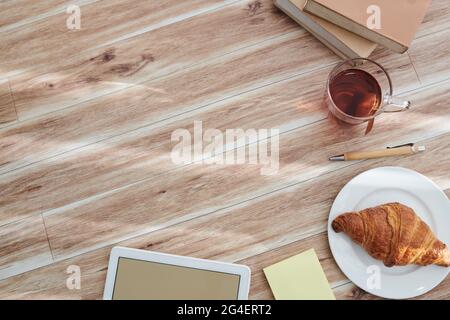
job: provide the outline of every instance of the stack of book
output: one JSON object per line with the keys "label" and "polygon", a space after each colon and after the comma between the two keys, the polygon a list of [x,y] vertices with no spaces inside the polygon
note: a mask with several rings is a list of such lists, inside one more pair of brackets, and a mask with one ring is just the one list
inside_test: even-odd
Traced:
{"label": "stack of book", "polygon": [[275,0],[275,5],[297,22],[343,59],[366,58],[373,52],[377,45],[381,45],[394,51],[400,53],[406,52],[412,41],[417,30],[421,24],[431,0]]}

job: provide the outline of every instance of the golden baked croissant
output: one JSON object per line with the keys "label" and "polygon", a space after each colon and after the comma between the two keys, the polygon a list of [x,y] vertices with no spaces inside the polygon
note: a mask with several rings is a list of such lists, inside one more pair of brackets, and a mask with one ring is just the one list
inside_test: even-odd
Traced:
{"label": "golden baked croissant", "polygon": [[437,239],[427,224],[421,220],[411,208],[399,203],[388,203],[379,206],[362,210],[358,212],[351,212],[345,213],[337,217],[332,223],[332,228],[337,232],[343,231],[354,241],[360,245],[375,259],[382,260],[385,265],[389,267],[394,266],[403,266],[409,264],[415,264],[423,266],[433,264],[446,267],[450,266],[450,253],[446,245]]}

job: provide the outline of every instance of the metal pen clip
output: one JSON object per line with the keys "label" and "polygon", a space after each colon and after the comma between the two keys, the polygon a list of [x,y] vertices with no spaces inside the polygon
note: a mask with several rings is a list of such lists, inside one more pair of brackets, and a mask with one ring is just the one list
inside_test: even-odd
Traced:
{"label": "metal pen clip", "polygon": [[391,147],[387,147],[387,149],[392,149],[404,147],[408,146],[412,148],[411,149],[413,153],[424,152],[426,150],[425,146],[417,146],[413,143],[409,143],[405,144]]}
{"label": "metal pen clip", "polygon": [[406,143],[408,144],[396,145],[398,146],[387,147],[387,149],[391,149],[398,148],[402,147],[409,146],[413,147],[414,145],[414,143]]}

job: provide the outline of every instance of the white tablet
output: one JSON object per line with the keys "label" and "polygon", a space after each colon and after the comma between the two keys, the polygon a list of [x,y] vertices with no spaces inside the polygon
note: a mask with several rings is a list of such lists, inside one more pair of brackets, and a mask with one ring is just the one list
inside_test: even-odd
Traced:
{"label": "white tablet", "polygon": [[104,293],[104,299],[109,300],[244,300],[248,298],[250,279],[250,269],[246,266],[167,254],[121,247],[114,247],[111,252]]}

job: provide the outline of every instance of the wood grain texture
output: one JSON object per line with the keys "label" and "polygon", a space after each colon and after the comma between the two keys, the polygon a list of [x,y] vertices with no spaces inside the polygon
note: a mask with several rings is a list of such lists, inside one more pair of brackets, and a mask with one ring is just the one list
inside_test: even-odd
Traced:
{"label": "wood grain texture", "polygon": [[432,0],[429,8],[425,16],[421,26],[416,35],[416,38],[419,38],[425,35],[428,35],[445,29],[450,28],[450,8],[447,0]]}
{"label": "wood grain texture", "polygon": [[[261,83],[259,86],[300,73],[317,68],[319,64],[333,63],[337,59],[325,48],[317,45],[317,41],[307,34],[300,32],[248,48],[237,54],[231,54],[154,81],[147,82],[139,86],[125,90],[79,105],[74,108],[27,122],[0,132],[0,142],[8,141],[8,163],[0,167],[0,172],[5,172],[56,154],[63,152],[115,135],[182,113],[191,108],[197,108],[253,88],[255,82]],[[396,93],[417,87],[418,80],[407,56],[400,56],[389,54],[384,50],[378,50],[375,57],[384,61],[396,84]],[[32,137],[42,142],[31,150],[23,147],[32,143],[30,131],[34,132]],[[282,61],[278,61],[278,56],[288,56]],[[305,55],[294,54],[301,49]],[[235,69],[240,71],[231,73],[226,71]],[[55,140],[55,134],[60,138],[61,142]],[[16,96],[16,106],[21,109]],[[215,74],[222,74],[219,79]],[[327,76],[323,75],[323,83]],[[204,83],[209,83],[206,89]],[[99,115],[92,118],[92,114]],[[316,52],[312,57],[312,52]]]}
{"label": "wood grain texture", "polygon": [[69,16],[65,11],[34,23],[25,25],[3,33],[0,45],[0,66],[3,76],[10,76],[26,72],[42,65],[50,66],[56,61],[63,61],[62,57],[67,57],[80,52],[142,29],[165,21],[168,23],[177,21],[177,17],[190,14],[195,15],[199,9],[213,8],[229,2],[225,0],[203,0],[181,1],[172,0],[160,1],[134,0],[130,2],[118,0],[99,0],[92,3],[88,3],[81,7],[81,30],[69,30],[66,25],[66,21]]}
{"label": "wood grain texture", "polygon": [[[347,281],[337,268],[331,258],[324,232],[331,204],[339,190],[355,175],[371,168],[393,164],[414,169],[429,176],[442,185],[448,185],[450,181],[449,171],[450,161],[445,155],[450,147],[449,133],[424,142],[429,148],[427,152],[414,157],[405,157],[398,160],[386,159],[360,162],[305,182],[288,187],[230,208],[223,209],[208,215],[118,243],[119,245],[204,258],[210,258],[225,261],[237,261],[248,264],[254,272],[251,292],[252,298],[270,298],[270,292],[262,277],[261,268],[312,247],[316,248],[326,273],[333,286],[337,287]],[[0,293],[5,292],[4,296],[12,296],[18,298],[82,298],[87,299],[100,298],[103,290],[108,257],[111,246],[58,262],[52,265],[5,280],[0,283]],[[82,289],[78,291],[65,289],[64,270],[71,264],[79,265],[86,278],[82,278]],[[440,159],[438,170],[427,165],[436,159]],[[327,192],[323,192],[323,185],[327,185]],[[203,245],[207,239],[208,246]]]}
{"label": "wood grain texture", "polygon": [[450,44],[448,40],[450,37],[450,28],[422,38],[420,38],[414,41],[409,51],[409,55],[414,66],[422,83],[426,84],[436,81],[450,78]]}
{"label": "wood grain texture", "polygon": [[[119,134],[171,117],[193,110],[255,88],[317,68],[320,63],[332,63],[336,59],[329,50],[322,47],[310,36],[302,32],[289,34],[255,47],[251,47],[233,54],[207,62],[160,79],[155,80],[91,101],[79,106],[68,114],[64,113],[64,117],[52,116],[46,117],[37,122],[25,123],[0,131],[2,144],[6,144],[7,163],[1,166],[0,171],[5,172],[41,159],[39,145],[33,152],[23,147],[38,139],[45,145],[45,140],[38,138],[41,132],[45,135],[45,139],[52,144],[47,145],[41,154],[47,156],[57,154],[60,146],[65,147],[65,151],[94,142],[100,139]],[[79,133],[81,137],[67,145],[63,143],[54,145],[55,134],[47,135],[54,130],[59,132],[66,131],[69,136]],[[296,54],[302,47],[304,51],[316,52],[314,58]],[[289,58],[278,61],[278,55],[285,55]],[[16,101],[16,108],[20,114],[20,106]]]}
{"label": "wood grain texture", "polygon": [[6,278],[18,273],[22,273],[40,266],[49,264],[53,261],[44,226],[42,216],[31,217],[8,225],[1,228],[0,233],[1,242],[0,243],[0,279]]}
{"label": "wood grain texture", "polygon": [[0,32],[4,32],[5,30],[9,30],[15,27],[38,20],[42,17],[51,15],[51,12],[57,8],[63,7],[62,5],[70,3],[76,3],[80,1],[54,0],[51,1],[47,0],[16,0],[14,1],[4,1],[0,2]]}
{"label": "wood grain texture", "polygon": [[[203,121],[205,128],[215,128],[224,130],[232,124],[244,129],[277,127],[283,132],[297,128],[325,118],[327,113],[323,106],[314,102],[321,99],[323,92],[323,79],[327,77],[330,67],[281,82],[272,86],[259,89],[229,100],[214,104],[195,112],[188,117],[185,115],[137,131],[131,134],[106,141],[42,162],[37,165],[4,175],[1,184],[2,206],[8,213],[1,218],[1,225],[13,219],[60,207],[79,200],[141,180],[177,168],[170,160],[171,145],[170,134],[178,128],[185,128],[191,131],[195,120]],[[37,127],[27,128],[26,133],[34,129],[36,141],[41,142],[33,148],[33,160],[38,157],[40,147],[44,156],[50,148],[57,149],[60,145],[53,139],[56,132],[59,140],[70,145],[71,140],[80,141],[84,136],[76,136],[70,125],[80,125],[76,115],[72,118],[49,120],[49,126],[41,126],[43,135],[39,134]],[[100,124],[96,118],[89,115],[84,120],[94,122],[89,126],[85,124],[84,128],[109,128],[104,124]],[[446,99],[446,95],[433,99],[435,94],[432,89],[425,99],[417,100],[418,105],[430,97],[433,101],[439,104],[440,98]],[[26,148],[21,149],[17,148],[18,152],[27,152]],[[86,136],[93,135],[92,131],[87,131]],[[277,103],[277,108],[272,107]]]}
{"label": "wood grain texture", "polygon": [[[264,0],[256,10],[250,9],[252,1],[242,1],[219,10],[148,32],[107,47],[103,47],[63,60],[57,65],[27,73],[10,81],[15,96],[18,113],[21,120],[66,107],[159,77],[207,60],[286,33],[298,29],[288,18],[274,9],[270,0]],[[142,85],[162,94],[164,89],[153,83],[146,83]],[[205,35],[211,35],[209,41],[204,41]],[[160,3],[151,1],[145,3]]]}
{"label": "wood grain texture", "polygon": [[[170,156],[172,146],[171,133],[178,128],[188,129],[192,134],[194,121],[203,121],[204,128],[214,128],[224,131],[232,125],[245,130],[251,128],[279,128],[281,133],[327,118],[327,112],[321,105],[315,103],[323,96],[323,79],[331,69],[326,68],[319,71],[299,76],[279,83],[267,88],[258,89],[235,98],[216,103],[183,116],[173,118],[129,134],[97,143],[85,148],[43,161],[36,165],[12,172],[1,177],[0,188],[1,206],[7,213],[0,218],[0,225],[22,217],[56,208],[147,178],[178,168],[172,162]],[[56,121],[47,128],[43,127],[46,135],[39,135],[39,130],[35,129],[36,138],[41,142],[34,150],[44,147],[42,154],[46,154],[48,148],[58,148],[57,141],[54,141],[54,132],[64,142],[72,140],[80,141],[83,136],[76,137],[73,130],[63,130],[79,123],[70,119],[63,120],[59,126],[55,126]],[[94,135],[91,131],[87,131],[85,136]],[[97,124],[90,127],[97,130]]]}
{"label": "wood grain texture", "polygon": [[[448,91],[448,83],[422,91],[415,101],[424,103],[415,112],[405,113],[402,118],[387,115],[378,125],[376,132],[371,136],[350,138],[345,130],[340,130],[326,120],[288,133],[280,138],[280,168],[275,180],[258,174],[259,168],[248,166],[239,166],[223,167],[195,165],[181,168],[167,176],[156,177],[117,191],[93,198],[66,208],[62,208],[45,215],[50,240],[55,256],[77,251],[124,236],[127,232],[134,233],[163,224],[175,218],[180,219],[180,214],[199,216],[205,211],[210,212],[217,208],[231,205],[254,197],[293,182],[298,182],[339,167],[340,163],[322,162],[331,155],[339,153],[342,149],[370,147],[386,145],[392,142],[392,134],[415,141],[425,136],[435,136],[449,131],[448,122],[448,107],[442,94]],[[411,124],[406,127],[398,125],[406,121]],[[83,222],[72,227],[70,221]],[[79,226],[79,232],[73,232]],[[221,185],[215,182],[222,181]],[[442,108],[436,107],[443,104]],[[315,139],[319,135],[321,139]]]}
{"label": "wood grain texture", "polygon": [[[269,29],[275,34],[284,27],[294,29],[295,25],[273,7],[270,0],[264,0],[257,6],[253,6],[254,1],[240,2],[222,11],[214,12],[199,19],[190,20],[172,25],[168,28],[161,28],[118,43],[113,46],[94,50],[81,56],[74,56],[59,62],[50,64],[19,77],[13,82],[20,117],[25,118],[90,99],[93,97],[125,87],[131,83],[135,84],[183,65],[179,59],[188,57],[199,62],[206,57],[197,57],[185,49],[196,49],[199,45],[204,50],[217,50],[217,42],[223,50],[227,45],[226,41],[233,41],[234,47],[238,44],[244,47],[249,39],[256,42],[264,36],[270,37],[271,33],[265,34]],[[390,51],[378,49],[373,58],[383,62],[396,63],[391,58],[395,56],[390,53],[390,59],[381,59]],[[108,63],[101,67],[89,60],[106,55]],[[109,14],[120,9],[98,8],[101,2],[97,2],[93,5],[99,11]],[[407,72],[408,58],[397,54],[397,58],[404,61],[402,71]],[[205,34],[215,34],[209,42],[202,41]],[[88,36],[80,35],[81,40],[95,42]],[[88,33],[99,34],[94,28],[86,28]],[[42,110],[32,112],[32,103]],[[79,38],[69,40],[79,45]],[[98,21],[95,19],[85,18],[89,21]],[[402,83],[396,80],[394,76],[394,83]],[[86,32],[84,27],[79,33]],[[153,43],[159,43],[156,49]],[[101,31],[103,26],[97,26]],[[142,48],[142,43],[148,44]],[[279,22],[283,19],[285,24]],[[247,39],[239,37],[252,37]]]}
{"label": "wood grain texture", "polygon": [[[321,103],[327,74],[339,59],[304,30],[274,8],[271,0],[205,0],[175,1],[73,0],[82,7],[82,30],[69,32],[64,24],[68,14],[61,10],[69,2],[17,0],[23,9],[10,5],[15,1],[1,1],[0,8],[10,16],[0,15],[0,91],[0,127],[0,238],[0,298],[43,299],[53,298],[98,299],[102,295],[109,251],[116,244],[132,247],[247,264],[253,269],[251,299],[272,298],[261,269],[312,247],[317,251],[322,265],[338,299],[360,299],[375,298],[358,289],[339,271],[331,255],[326,238],[326,224],[330,207],[338,191],[354,176],[369,169],[386,165],[404,166],[425,174],[450,194],[450,95],[448,36],[449,11],[444,0],[434,0],[409,53],[400,56],[378,47],[371,58],[385,65],[392,77],[395,93],[412,100],[411,110],[398,114],[384,114],[377,118],[372,132],[364,137],[364,126],[345,128],[335,124]],[[232,128],[280,128],[280,169],[275,176],[261,176],[261,165],[175,165],[171,160],[171,132],[182,127],[192,132],[193,123],[200,119],[205,128],[227,129]],[[428,151],[414,156],[342,163],[328,162],[328,156],[346,151],[377,148],[409,142],[425,144]],[[80,265],[82,273],[82,290],[66,289],[66,270],[69,265]],[[449,279],[422,298],[449,299]]]}
{"label": "wood grain texture", "polygon": [[[238,93],[227,93],[230,87],[239,88],[240,83],[243,91],[251,89],[251,83],[256,80],[250,77],[252,73],[258,73],[262,81],[266,77],[268,82],[280,80],[278,74],[273,75],[273,68],[277,67],[276,71],[280,73],[290,70],[295,71],[298,65],[311,65],[311,69],[321,61],[333,61],[327,49],[314,47],[314,50],[321,50],[327,58],[299,56],[294,53],[306,44],[316,41],[302,33],[294,43],[290,38],[268,43],[264,46],[256,46],[255,51],[249,49],[246,53],[240,56],[231,55],[227,60],[218,59],[195,68],[130,89],[123,90],[115,94],[100,98],[67,110],[27,122],[0,132],[0,143],[8,141],[7,163],[0,167],[0,171],[5,172],[81,146],[119,134],[138,127],[150,124],[185,111],[178,103],[194,102],[194,108],[198,108],[198,98],[202,99],[203,105],[207,105],[215,100]],[[406,56],[394,57],[381,50],[376,55],[381,59],[391,60],[387,67],[397,84],[396,91],[404,91],[419,84]],[[217,94],[210,99],[204,91],[204,83],[194,80],[205,76]],[[269,61],[278,55],[290,55],[284,65],[274,65]],[[225,79],[213,78],[205,73],[205,68],[214,68],[219,73],[224,75]],[[243,64],[247,65],[243,74],[228,74],[226,70],[238,68]],[[192,83],[182,92],[176,91],[172,94],[175,88],[186,85],[179,83]],[[38,139],[41,143],[32,149],[24,147]],[[102,115],[92,118],[92,114]],[[325,82],[326,75],[322,75]],[[166,98],[171,94],[171,99]]]}
{"label": "wood grain texture", "polygon": [[14,102],[13,97],[11,93],[9,81],[5,80],[0,80],[0,127],[4,125],[9,124],[16,121],[17,117]]}

